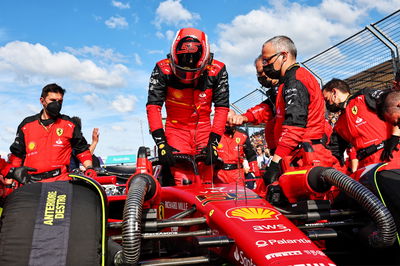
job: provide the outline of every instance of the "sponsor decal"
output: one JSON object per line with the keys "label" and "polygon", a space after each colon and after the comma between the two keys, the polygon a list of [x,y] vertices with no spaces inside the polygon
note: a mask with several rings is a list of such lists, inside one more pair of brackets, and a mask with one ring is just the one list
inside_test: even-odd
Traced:
{"label": "sponsor decal", "polygon": [[269,220],[279,220],[278,216],[281,215],[279,212],[273,209],[265,207],[236,207],[230,209],[226,211],[226,216],[230,218],[237,218],[243,221]]}
{"label": "sponsor decal", "polygon": [[247,193],[247,198],[245,193],[243,192],[239,192],[238,190],[238,193],[232,192],[222,192],[218,193],[206,192],[204,192],[208,194],[204,195],[200,195],[196,196],[196,199],[200,201],[202,206],[204,206],[211,202],[226,201],[233,200],[256,199],[260,198],[257,194],[249,195]]}
{"label": "sponsor decal", "polygon": [[59,195],[58,196],[57,191],[49,191],[47,194],[45,210],[44,211],[43,224],[50,225],[51,227],[54,223],[54,219],[64,219],[64,214],[66,205],[67,195],[63,194]]}
{"label": "sponsor decal", "polygon": [[[179,233],[176,231],[170,231],[172,232],[162,232],[150,233],[146,233],[146,235],[151,236],[161,236],[172,235],[176,235]],[[172,228],[170,229],[172,230]]]}
{"label": "sponsor decal", "polygon": [[205,92],[201,92],[199,95],[199,97],[203,98],[207,96]]}
{"label": "sponsor decal", "polygon": [[294,244],[306,244],[311,243],[311,240],[304,238],[300,238],[302,239],[278,239],[260,240],[256,241],[257,248],[258,247],[262,247],[279,245]]}
{"label": "sponsor decal", "polygon": [[62,140],[59,138],[56,142],[56,144],[60,145],[63,144]]}
{"label": "sponsor decal", "polygon": [[188,203],[186,202],[175,202],[165,201],[164,203],[164,207],[168,209],[183,210],[187,210],[188,208]]}
{"label": "sponsor decal", "polygon": [[250,259],[248,258],[243,254],[244,252],[240,250],[236,247],[234,254],[234,256],[235,260],[239,262],[241,265],[250,266],[256,266],[255,262],[254,264],[251,258]]}
{"label": "sponsor decal", "polygon": [[28,145],[28,149],[31,150],[32,150],[36,147],[36,143],[34,142],[30,142]]}
{"label": "sponsor decal", "polygon": [[236,143],[239,144],[241,140],[238,136],[235,140]]}
{"label": "sponsor decal", "polygon": [[210,218],[213,214],[214,212],[214,209],[212,209],[209,213]]}
{"label": "sponsor decal", "polygon": [[336,266],[336,264],[330,263],[317,262],[313,263],[309,263],[293,264],[287,266]]}
{"label": "sponsor decal", "polygon": [[219,149],[223,148],[223,144],[221,143],[219,143],[217,148]]}
{"label": "sponsor decal", "polygon": [[163,204],[160,204],[158,208],[158,215],[159,219],[164,219],[165,215],[165,208]]}
{"label": "sponsor decal", "polygon": [[173,90],[173,97],[174,97],[178,99],[182,98],[183,96],[183,92],[182,92],[179,90]]}
{"label": "sponsor decal", "polygon": [[268,260],[275,258],[281,257],[294,256],[302,255],[303,254],[300,250],[297,250],[293,251],[289,251],[273,253],[267,255],[264,257]]}
{"label": "sponsor decal", "polygon": [[358,107],[357,106],[353,106],[352,109],[351,108],[353,114],[356,115],[357,115],[358,111]]}
{"label": "sponsor decal", "polygon": [[367,123],[366,122],[366,121],[360,117],[356,117],[358,118],[355,120],[356,127],[360,126]]}
{"label": "sponsor decal", "polygon": [[57,128],[56,131],[57,136],[61,136],[63,133],[63,129],[61,128]]}
{"label": "sponsor decal", "polygon": [[309,255],[318,256],[322,256],[326,257],[325,253],[320,250],[303,250],[304,253]]}
{"label": "sponsor decal", "polygon": [[257,233],[277,233],[288,232],[292,230],[288,228],[285,225],[281,224],[275,224],[271,225],[255,225],[253,226],[253,230]]}

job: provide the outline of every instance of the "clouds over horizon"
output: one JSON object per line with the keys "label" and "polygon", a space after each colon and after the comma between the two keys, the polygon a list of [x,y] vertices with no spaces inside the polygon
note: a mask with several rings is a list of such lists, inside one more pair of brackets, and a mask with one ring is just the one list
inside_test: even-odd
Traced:
{"label": "clouds over horizon", "polygon": [[63,78],[87,83],[95,87],[103,88],[118,87],[123,86],[126,82],[124,77],[129,71],[127,67],[121,64],[110,64],[100,67],[90,60],[81,60],[69,53],[65,52],[52,52],[46,47],[39,43],[33,44],[26,42],[14,41],[8,43],[0,48],[0,71],[3,75],[6,73],[15,75],[15,81],[22,81],[28,82],[37,78],[45,78],[49,77],[58,78]]}
{"label": "clouds over horizon", "polygon": [[128,27],[129,25],[127,21],[126,22],[126,18],[118,15],[114,16],[112,16],[107,20],[105,22],[106,26],[112,29],[124,29]]}
{"label": "clouds over horizon", "polygon": [[181,0],[167,0],[160,3],[156,11],[156,17],[154,23],[158,29],[163,24],[170,26],[181,27],[185,27],[194,26],[197,21],[201,19],[199,14],[191,12],[187,9],[181,4]]}
{"label": "clouds over horizon", "polygon": [[129,9],[130,7],[129,1],[128,3],[123,3],[119,1],[112,0],[112,6],[116,7],[120,9]]}
{"label": "clouds over horizon", "polygon": [[[230,73],[237,76],[242,76],[254,73],[253,60],[260,53],[262,44],[268,39],[277,35],[286,35],[293,39],[299,52],[299,59],[304,60],[313,55],[328,48],[337,42],[352,35],[365,26],[363,22],[367,17],[370,10],[379,6],[376,2],[369,0],[358,1],[326,0],[315,6],[290,2],[286,0],[281,2],[269,1],[268,8],[264,7],[235,17],[230,23],[218,24],[218,39],[214,41],[212,47],[218,58],[229,66]],[[400,0],[384,0],[385,6],[395,2],[400,4]]]}

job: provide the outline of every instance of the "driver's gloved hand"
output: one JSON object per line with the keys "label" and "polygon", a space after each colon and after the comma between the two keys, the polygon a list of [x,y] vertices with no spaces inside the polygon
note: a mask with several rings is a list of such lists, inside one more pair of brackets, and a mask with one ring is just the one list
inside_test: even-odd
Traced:
{"label": "driver's gloved hand", "polygon": [[217,162],[218,156],[218,152],[217,150],[218,144],[221,138],[221,136],[213,132],[211,132],[209,136],[209,138],[207,146],[203,149],[202,153],[206,154],[205,164],[208,165],[214,164]]}
{"label": "driver's gloved hand", "polygon": [[20,166],[22,167],[11,168],[9,172],[5,178],[14,179],[17,181],[22,184],[26,184],[30,182],[31,178],[31,175],[27,172],[29,171],[33,172],[38,170],[37,169],[25,166]]}
{"label": "driver's gloved hand", "polygon": [[384,145],[384,149],[381,155],[381,158],[379,158],[383,161],[390,161],[392,158],[393,160],[393,151],[397,151],[400,149],[396,147],[399,143],[399,141],[400,137],[398,136],[392,135],[389,139],[385,140]]}
{"label": "driver's gloved hand", "polygon": [[154,131],[153,130],[152,135],[154,140],[157,146],[158,150],[158,154],[159,162],[163,165],[167,165],[171,166],[175,164],[177,162],[176,161],[173,155],[173,152],[178,152],[180,151],[176,149],[171,146],[167,143],[166,137],[163,129],[158,129]]}
{"label": "driver's gloved hand", "polygon": [[266,186],[276,181],[277,180],[281,173],[280,165],[279,162],[277,162],[271,161],[263,176],[264,183],[265,185]]}

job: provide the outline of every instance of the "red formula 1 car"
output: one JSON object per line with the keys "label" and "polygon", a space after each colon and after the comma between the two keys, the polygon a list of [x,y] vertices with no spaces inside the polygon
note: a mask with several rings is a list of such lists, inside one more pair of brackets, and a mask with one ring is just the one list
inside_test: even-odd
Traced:
{"label": "red formula 1 car", "polygon": [[[148,159],[146,148],[141,147],[138,152],[136,169],[125,173],[120,169],[105,168],[93,179],[78,175],[72,175],[73,181],[64,183],[72,184],[73,193],[69,234],[75,244],[60,243],[68,251],[66,255],[58,252],[58,256],[67,256],[60,265],[182,265],[190,264],[209,265],[299,265],[309,266],[387,264],[396,263],[396,250],[393,246],[396,239],[396,227],[392,216],[383,204],[364,186],[336,170],[319,167],[304,169],[293,169],[289,166],[279,180],[268,187],[267,200],[240,184],[214,184],[212,178],[201,177],[197,170],[197,162],[204,160],[204,156],[176,155],[178,161],[184,162],[193,170],[195,177],[191,184],[182,186],[164,186],[170,178],[165,170],[158,163],[157,159]],[[28,187],[38,187],[37,183],[23,186],[25,191],[16,190],[7,198],[2,217],[3,225],[0,232],[0,261],[12,266],[14,257],[22,238],[11,240],[20,226],[15,225],[15,204],[25,205],[20,200],[22,191],[27,195],[35,195]],[[35,228],[45,220],[55,225],[57,216],[50,210],[59,208],[58,197],[49,200],[49,193],[55,193],[59,187],[36,188],[38,201],[44,212],[32,212],[33,233],[26,240],[29,244],[33,243],[36,248],[23,248],[28,264],[40,260],[38,249],[43,248]],[[80,215],[88,215],[90,207],[79,207],[77,197],[81,194],[94,194],[85,198],[85,204],[93,203],[97,208],[89,222],[81,220],[78,229],[72,227]],[[84,248],[71,248],[80,244],[75,235],[71,237],[71,232],[77,232],[91,239],[95,249],[86,250],[90,244],[86,243]],[[94,237],[90,236],[96,232],[85,224],[94,224],[100,233]],[[57,195],[68,195],[63,183]],[[90,260],[85,257],[85,263],[76,264],[82,257],[89,253]],[[69,202],[64,200],[72,197],[65,196],[63,202],[67,211]],[[58,244],[54,239],[48,239],[49,243]],[[75,215],[74,208],[81,213]],[[43,197],[46,203],[40,203]],[[40,196],[47,192],[46,197]]]}

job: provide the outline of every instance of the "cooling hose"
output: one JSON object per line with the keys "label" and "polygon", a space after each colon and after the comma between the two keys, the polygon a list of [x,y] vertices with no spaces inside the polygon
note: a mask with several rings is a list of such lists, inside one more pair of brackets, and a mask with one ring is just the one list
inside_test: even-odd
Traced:
{"label": "cooling hose", "polygon": [[153,178],[146,174],[139,174],[131,179],[123,213],[122,232],[122,251],[117,254],[120,257],[114,261],[119,261],[118,265],[136,265],[139,261],[141,246],[141,235],[142,213],[143,204],[145,200],[152,197],[151,193],[153,192],[154,182]]}
{"label": "cooling hose", "polygon": [[[368,189],[358,182],[346,175],[335,169],[331,168],[316,167],[314,172],[319,174],[309,174],[309,180],[318,175],[323,181],[328,183],[337,187],[359,203],[363,209],[365,209],[372,219],[377,227],[377,231],[368,236],[369,245],[375,248],[388,247],[393,245],[396,239],[396,226],[393,217],[389,211],[377,197]],[[314,184],[317,182],[309,182]]]}

